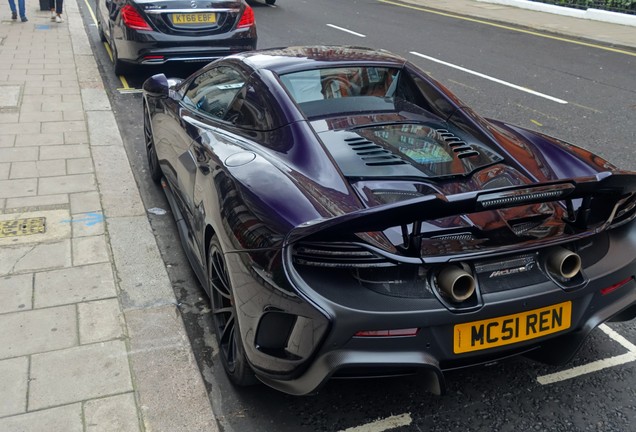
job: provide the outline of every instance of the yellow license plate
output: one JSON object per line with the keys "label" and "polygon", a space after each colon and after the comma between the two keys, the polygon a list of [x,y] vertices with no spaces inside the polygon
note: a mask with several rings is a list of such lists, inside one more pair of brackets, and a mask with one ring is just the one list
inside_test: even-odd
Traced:
{"label": "yellow license plate", "polygon": [[454,353],[459,354],[512,344],[536,338],[568,329],[571,325],[571,318],[572,306],[570,301],[563,303],[520,313],[484,320],[454,325]]}
{"label": "yellow license plate", "polygon": [[172,23],[178,25],[190,25],[205,24],[216,23],[216,13],[200,13],[182,14],[178,14],[174,13],[176,14],[172,14]]}

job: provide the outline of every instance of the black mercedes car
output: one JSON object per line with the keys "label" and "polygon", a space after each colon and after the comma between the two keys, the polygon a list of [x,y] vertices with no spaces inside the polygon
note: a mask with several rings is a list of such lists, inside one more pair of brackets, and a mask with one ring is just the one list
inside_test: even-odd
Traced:
{"label": "black mercedes car", "polygon": [[257,48],[257,36],[253,9],[242,0],[96,0],[96,14],[99,34],[102,41],[107,41],[111,49],[116,74],[122,74],[134,65],[159,65],[171,62],[202,62],[206,63],[221,57]]}
{"label": "black mercedes car", "polygon": [[636,176],[579,147],[533,131],[478,115],[440,84],[403,58],[381,51],[358,48],[314,46],[247,52],[216,61],[184,80],[155,75],[144,83],[143,105],[145,142],[152,179],[162,184],[174,213],[185,251],[212,304],[211,319],[218,338],[221,362],[234,384],[247,385],[257,379],[281,391],[298,395],[314,392],[331,377],[374,377],[422,373],[434,392],[443,392],[445,370],[490,363],[518,354],[552,364],[569,361],[595,327],[608,320],[630,320],[636,316]]}

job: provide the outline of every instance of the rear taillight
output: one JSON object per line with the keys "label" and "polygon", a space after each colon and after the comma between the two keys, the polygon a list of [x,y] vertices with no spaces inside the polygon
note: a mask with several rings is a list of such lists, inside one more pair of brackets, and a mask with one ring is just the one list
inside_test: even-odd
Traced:
{"label": "rear taillight", "polygon": [[125,26],[131,29],[140,30],[152,30],[148,23],[144,19],[135,8],[130,5],[125,5],[121,10],[121,15]]}
{"label": "rear taillight", "polygon": [[253,26],[255,23],[255,19],[253,9],[248,5],[246,5],[245,10],[244,10],[238,25],[237,28],[245,28]]}
{"label": "rear taillight", "polygon": [[608,287],[601,289],[600,291],[602,295],[606,295],[611,293],[625,285],[633,280],[633,277],[630,276],[630,277]]}

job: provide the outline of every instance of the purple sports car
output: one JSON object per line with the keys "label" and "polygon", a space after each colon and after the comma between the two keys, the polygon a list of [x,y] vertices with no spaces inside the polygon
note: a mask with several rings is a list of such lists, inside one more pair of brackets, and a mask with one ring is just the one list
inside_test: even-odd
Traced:
{"label": "purple sports car", "polygon": [[636,173],[623,171],[580,147],[509,124],[481,117],[409,61],[386,52],[361,48],[315,46],[247,52],[217,60],[183,81],[156,75],[145,81],[143,103],[145,140],[151,176],[163,186],[175,216],[184,249],[212,304],[211,318],[220,346],[219,358],[231,380],[239,386],[259,381],[284,392],[298,395],[314,392],[330,378],[387,376],[421,373],[436,393],[444,392],[443,371],[487,363],[517,354],[550,363],[568,362],[596,326],[608,320],[630,320],[636,316],[636,194]]}

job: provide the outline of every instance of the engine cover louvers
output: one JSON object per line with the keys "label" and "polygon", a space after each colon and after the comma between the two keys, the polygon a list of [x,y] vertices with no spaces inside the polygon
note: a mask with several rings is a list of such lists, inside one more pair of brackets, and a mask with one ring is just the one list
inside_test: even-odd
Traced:
{"label": "engine cover louvers", "polygon": [[328,130],[319,132],[319,136],[328,151],[344,175],[350,178],[381,178],[385,179],[396,178],[428,178],[466,175],[504,159],[468,134],[448,129],[444,126],[434,127],[421,123],[411,123],[399,122],[374,126],[370,125],[357,127],[349,130]]}
{"label": "engine cover louvers", "polygon": [[357,137],[353,138],[348,138],[344,140],[368,166],[402,165],[407,163],[405,161],[391,152],[372,142],[361,137]]}
{"label": "engine cover louvers", "polygon": [[477,156],[480,154],[475,149],[463,140],[457,137],[446,129],[437,129],[437,131],[442,140],[446,142],[459,159],[468,157]]}

